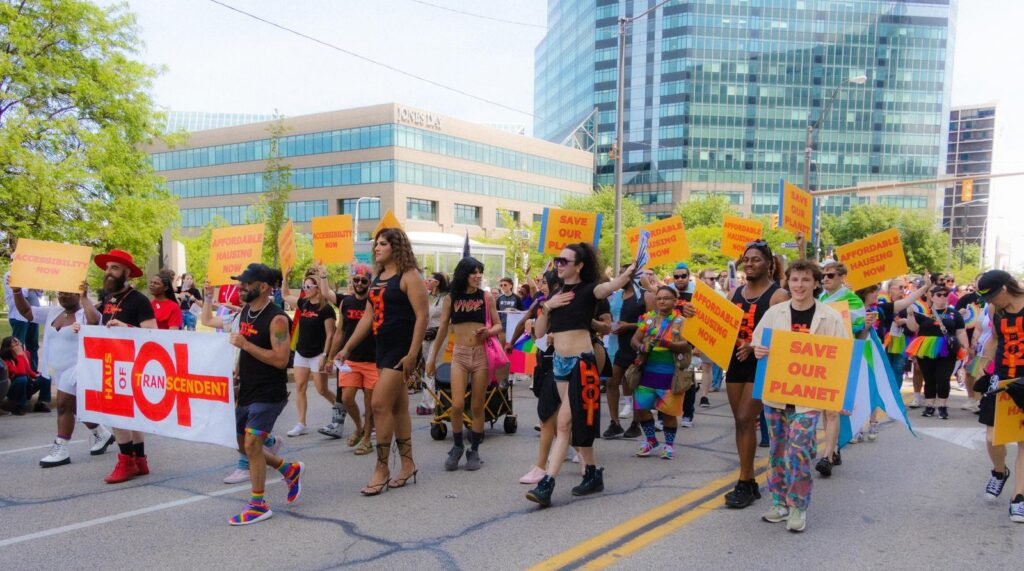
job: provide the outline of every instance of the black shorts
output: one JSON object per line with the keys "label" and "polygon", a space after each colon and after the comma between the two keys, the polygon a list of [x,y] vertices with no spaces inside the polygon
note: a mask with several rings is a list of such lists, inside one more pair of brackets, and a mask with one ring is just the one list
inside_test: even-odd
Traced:
{"label": "black shorts", "polygon": [[287,400],[273,403],[259,402],[236,406],[235,412],[236,420],[236,433],[240,435],[248,433],[264,437],[268,436],[272,431],[276,420],[287,404]]}
{"label": "black shorts", "polygon": [[994,427],[996,395],[995,393],[987,394],[991,387],[991,383],[992,375],[987,374],[978,378],[974,383],[973,390],[978,393],[982,394],[979,406],[979,411],[978,419],[979,423],[989,427]]}
{"label": "black shorts", "polygon": [[613,364],[615,367],[619,367],[626,370],[635,360],[637,355],[635,351],[631,348],[627,350],[624,350],[620,347],[615,356]]}
{"label": "black shorts", "polygon": [[412,341],[412,330],[403,331],[399,329],[386,329],[381,328],[376,335],[375,359],[378,369],[389,369],[400,370],[402,360],[409,354]]}

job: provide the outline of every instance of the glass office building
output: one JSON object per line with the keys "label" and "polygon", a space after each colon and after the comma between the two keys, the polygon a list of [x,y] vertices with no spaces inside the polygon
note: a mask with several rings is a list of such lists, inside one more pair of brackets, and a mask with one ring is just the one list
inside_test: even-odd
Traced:
{"label": "glass office building", "polygon": [[[950,111],[947,162],[947,174],[961,176],[992,174],[996,112],[996,104],[955,107]],[[943,208],[943,226],[951,232],[955,244],[965,241],[981,246],[985,238],[985,226],[989,213],[990,179],[972,179],[971,196],[965,200],[962,184],[946,187]]]}
{"label": "glass office building", "polygon": [[[816,134],[809,187],[816,189],[855,187],[880,182],[932,179],[944,174],[956,0],[674,0],[631,25],[626,44],[624,178],[626,190],[652,218],[667,215],[678,201],[706,193],[722,194],[747,213],[765,214],[776,211],[780,177],[803,186],[806,127],[818,120],[834,92],[834,102]],[[657,4],[658,0],[549,0],[548,32],[535,51],[535,135],[560,143],[596,108],[598,113],[598,184],[614,184],[614,167],[607,154],[614,140],[619,17],[636,15]],[[938,192],[929,187],[832,196],[822,202],[825,212],[839,213],[860,201],[938,209]],[[866,75],[863,85],[850,81]]]}

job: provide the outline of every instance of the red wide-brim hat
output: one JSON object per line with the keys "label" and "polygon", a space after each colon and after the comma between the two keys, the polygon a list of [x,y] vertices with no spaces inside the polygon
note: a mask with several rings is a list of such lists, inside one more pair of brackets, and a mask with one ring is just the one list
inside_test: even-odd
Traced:
{"label": "red wide-brim hat", "polygon": [[130,278],[136,278],[142,276],[143,272],[139,267],[135,265],[133,258],[130,254],[121,250],[113,249],[108,253],[95,256],[94,261],[99,268],[106,270],[108,262],[114,262],[122,265],[128,268]]}

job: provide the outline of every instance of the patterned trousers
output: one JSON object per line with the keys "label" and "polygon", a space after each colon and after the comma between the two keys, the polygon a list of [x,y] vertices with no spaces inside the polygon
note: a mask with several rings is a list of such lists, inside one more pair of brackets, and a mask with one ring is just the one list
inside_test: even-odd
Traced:
{"label": "patterned trousers", "polygon": [[810,505],[813,482],[811,462],[816,450],[816,431],[820,410],[801,413],[765,406],[764,410],[769,429],[770,439],[770,470],[767,482],[768,488],[776,505],[805,510]]}

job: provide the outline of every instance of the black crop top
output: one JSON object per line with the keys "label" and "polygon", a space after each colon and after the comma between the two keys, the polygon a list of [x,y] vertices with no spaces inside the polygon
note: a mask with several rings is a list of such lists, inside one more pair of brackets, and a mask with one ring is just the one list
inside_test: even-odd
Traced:
{"label": "black crop top", "polygon": [[553,333],[574,330],[584,330],[589,332],[591,328],[591,321],[595,316],[595,311],[598,301],[594,294],[594,290],[598,284],[596,282],[585,284],[568,284],[563,286],[559,293],[572,291],[575,295],[571,301],[565,306],[550,310],[548,318],[548,332]]}
{"label": "black crop top", "polygon": [[381,279],[378,275],[373,281],[369,291],[369,298],[373,308],[373,333],[379,336],[381,329],[389,333],[397,330],[410,331],[415,327],[416,316],[408,297],[402,290],[400,286],[402,275],[397,273],[389,279]]}
{"label": "black crop top", "polygon": [[486,304],[483,290],[478,290],[472,294],[458,294],[453,291],[449,294],[451,301],[451,324],[470,323],[486,324]]}

